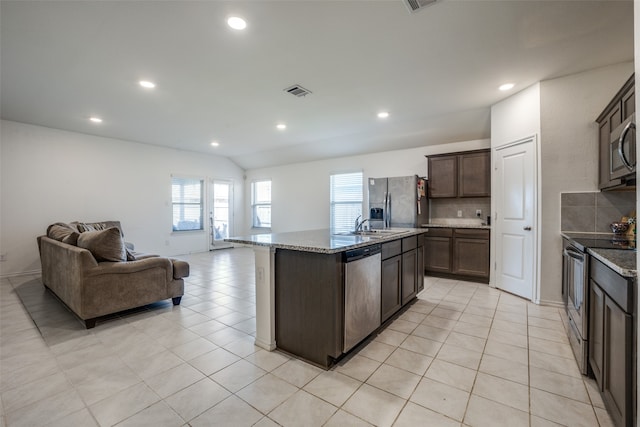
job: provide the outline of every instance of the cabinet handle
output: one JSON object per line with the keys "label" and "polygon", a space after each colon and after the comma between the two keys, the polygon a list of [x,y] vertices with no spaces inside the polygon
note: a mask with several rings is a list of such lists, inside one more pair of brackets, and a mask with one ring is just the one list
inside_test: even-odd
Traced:
{"label": "cabinet handle", "polygon": [[532,227],[530,226],[527,226],[523,227],[523,230],[527,231],[531,231],[532,229]]}

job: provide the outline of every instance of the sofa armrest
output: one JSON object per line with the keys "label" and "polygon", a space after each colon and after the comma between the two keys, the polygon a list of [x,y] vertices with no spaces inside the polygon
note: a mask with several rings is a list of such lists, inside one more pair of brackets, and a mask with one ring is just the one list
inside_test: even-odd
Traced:
{"label": "sofa armrest", "polygon": [[173,279],[179,279],[184,278],[189,276],[190,272],[190,267],[188,263],[184,261],[176,259],[171,259],[173,267]]}

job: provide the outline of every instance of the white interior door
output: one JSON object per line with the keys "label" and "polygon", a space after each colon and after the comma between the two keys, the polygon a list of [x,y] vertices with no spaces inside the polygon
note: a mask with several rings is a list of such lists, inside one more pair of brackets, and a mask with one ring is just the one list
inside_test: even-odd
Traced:
{"label": "white interior door", "polygon": [[536,224],[536,188],[535,171],[536,163],[535,138],[530,138],[523,141],[498,148],[495,155],[494,168],[497,198],[495,215],[496,249],[496,287],[534,301],[536,255],[535,246],[537,229]]}
{"label": "white interior door", "polygon": [[227,248],[233,245],[223,240],[231,235],[233,228],[232,220],[233,216],[233,185],[232,181],[213,179],[211,187],[210,229],[210,249],[216,249]]}

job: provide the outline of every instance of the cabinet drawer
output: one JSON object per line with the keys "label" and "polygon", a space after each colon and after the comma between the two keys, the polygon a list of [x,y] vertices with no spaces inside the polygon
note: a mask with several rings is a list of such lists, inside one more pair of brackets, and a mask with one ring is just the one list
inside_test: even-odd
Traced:
{"label": "cabinet drawer", "polygon": [[402,241],[402,251],[403,253],[411,250],[416,248],[417,246],[417,236],[410,236],[412,237],[403,238]]}
{"label": "cabinet drawer", "polygon": [[423,236],[428,237],[452,237],[453,233],[453,229],[449,228],[427,228],[425,234],[424,232]]}
{"label": "cabinet drawer", "polygon": [[479,229],[464,229],[457,228],[455,231],[455,237],[475,238],[484,239],[489,239],[490,234],[489,230]]}
{"label": "cabinet drawer", "polygon": [[597,283],[607,295],[627,313],[633,313],[633,281],[626,279],[618,274],[594,257],[590,257],[590,278]]}
{"label": "cabinet drawer", "polygon": [[382,251],[381,258],[384,260],[400,254],[402,253],[402,241],[399,239],[394,241],[385,243],[382,244]]}

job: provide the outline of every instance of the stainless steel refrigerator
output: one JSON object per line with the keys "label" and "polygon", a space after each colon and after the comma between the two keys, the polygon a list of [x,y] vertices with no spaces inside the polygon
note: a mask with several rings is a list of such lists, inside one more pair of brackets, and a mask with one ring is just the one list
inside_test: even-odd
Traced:
{"label": "stainless steel refrigerator", "polygon": [[370,178],[368,182],[369,206],[369,220],[371,228],[387,228],[392,227],[415,228],[427,223],[429,219],[426,192],[426,180],[417,176],[378,178]]}

